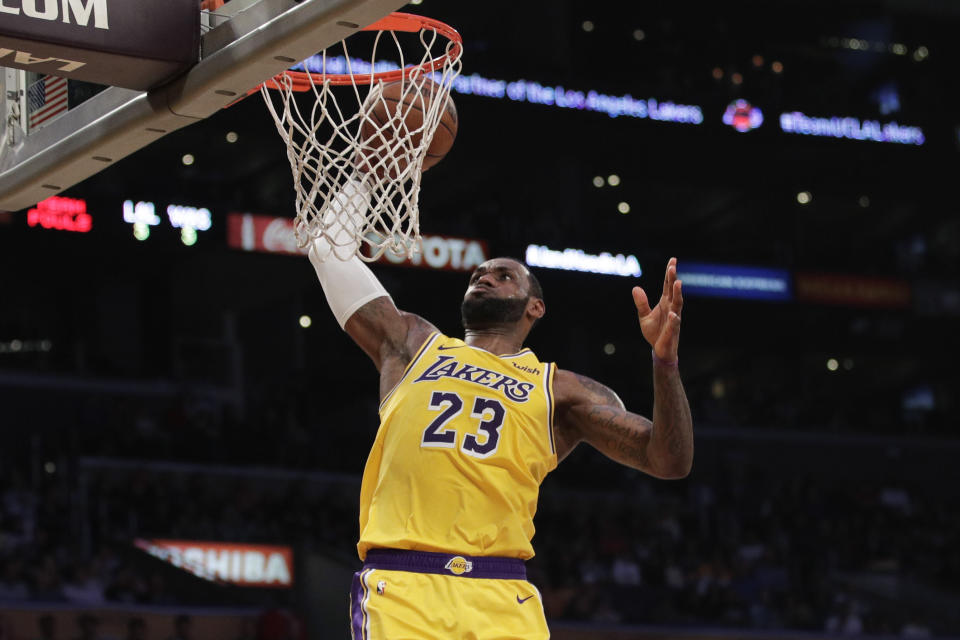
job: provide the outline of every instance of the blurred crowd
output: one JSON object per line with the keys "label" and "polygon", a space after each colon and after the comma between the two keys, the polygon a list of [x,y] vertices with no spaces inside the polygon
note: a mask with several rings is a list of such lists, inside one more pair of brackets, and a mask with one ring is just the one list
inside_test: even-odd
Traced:
{"label": "blurred crowd", "polygon": [[[848,635],[891,634],[918,638],[960,629],[954,613],[937,600],[960,598],[960,552],[950,538],[960,527],[960,504],[953,488],[909,483],[906,474],[844,483],[813,473],[794,474],[756,460],[747,465],[700,466],[684,481],[660,482],[608,463],[592,450],[582,450],[570,466],[580,479],[572,482],[560,471],[547,479],[537,516],[536,556],[530,563],[531,579],[541,588],[548,617],[556,620],[834,631]],[[40,429],[23,448],[0,451],[0,602],[54,602],[95,606],[110,603],[178,605],[228,602],[233,593],[208,596],[170,586],[171,574],[131,545],[136,537],[286,543],[301,551],[316,551],[355,566],[358,472],[373,432],[352,435],[346,429],[308,430],[295,405],[250,406],[247,420],[236,419],[207,401],[185,397],[171,403],[88,401],[77,419],[82,428],[45,434]]]}
{"label": "blurred crowd", "polygon": [[[192,616],[182,613],[152,621],[137,614],[128,615],[123,623],[119,625],[113,619],[109,631],[101,616],[88,612],[75,614],[56,615],[49,613],[39,613],[35,619],[35,627],[28,636],[21,635],[14,637],[11,624],[0,614],[0,640],[20,640],[25,637],[34,640],[60,640],[66,638],[78,640],[146,640],[150,638],[161,638],[165,640],[204,640],[202,633],[196,631]],[[255,616],[244,617],[237,620],[239,631],[221,640],[305,640],[303,623],[285,610],[268,608]]]}
{"label": "blurred crowd", "polygon": [[[537,520],[542,536],[537,538],[534,579],[541,584],[547,610],[552,618],[604,622],[677,624],[842,632],[846,634],[919,634],[958,629],[956,620],[937,623],[936,604],[922,598],[936,592],[947,602],[959,596],[960,556],[950,543],[950,533],[960,529],[957,503],[896,485],[886,486],[866,481],[848,488],[809,474],[798,477],[780,477],[768,471],[745,474],[733,472],[706,482],[686,481],[672,486],[642,482],[625,494],[545,495]],[[906,595],[912,584],[917,588],[916,598]]]}

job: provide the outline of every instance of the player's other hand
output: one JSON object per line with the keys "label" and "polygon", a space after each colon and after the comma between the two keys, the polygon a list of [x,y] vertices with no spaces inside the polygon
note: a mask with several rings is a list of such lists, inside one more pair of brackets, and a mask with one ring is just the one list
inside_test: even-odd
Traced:
{"label": "player's other hand", "polygon": [[677,361],[682,305],[682,283],[677,277],[676,258],[670,258],[666,269],[662,294],[655,307],[651,308],[646,294],[641,287],[633,287],[632,294],[637,309],[639,322],[643,336],[651,345],[657,358],[667,362]]}

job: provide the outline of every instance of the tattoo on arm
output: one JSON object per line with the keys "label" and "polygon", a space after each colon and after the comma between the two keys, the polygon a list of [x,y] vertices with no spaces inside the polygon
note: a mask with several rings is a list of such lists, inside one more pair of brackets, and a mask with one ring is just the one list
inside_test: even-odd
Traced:
{"label": "tattoo on arm", "polygon": [[677,370],[660,371],[655,371],[654,390],[654,417],[653,421],[626,410],[620,398],[609,388],[589,378],[574,373],[574,379],[580,388],[570,416],[581,437],[607,456],[623,464],[663,478],[683,477],[689,472],[693,451],[692,421],[688,403]]}
{"label": "tattoo on arm", "polygon": [[376,298],[363,305],[355,312],[355,316],[364,324],[379,328],[386,327],[389,322],[394,321],[399,312],[388,296]]}
{"label": "tattoo on arm", "polygon": [[626,465],[644,470],[649,470],[649,459],[647,451],[650,434],[649,421],[626,410],[620,398],[609,388],[585,376],[573,374],[580,385],[590,392],[591,397],[584,416],[585,434],[587,441],[607,456]]}
{"label": "tattoo on arm", "polygon": [[692,418],[688,401],[678,371],[673,368],[658,367],[654,365],[654,431],[651,445],[657,453],[658,457],[669,463],[674,472],[686,474],[692,464],[693,444]]}
{"label": "tattoo on arm", "polygon": [[574,373],[573,375],[580,384],[594,395],[597,402],[604,402],[607,404],[616,406],[623,409],[624,405],[620,398],[609,388],[585,376]]}
{"label": "tattoo on arm", "polygon": [[402,316],[389,297],[383,296],[374,299],[360,307],[349,320],[347,329],[362,348],[378,363],[388,357],[402,358],[408,350],[406,344],[409,333],[409,324],[400,321]]}
{"label": "tattoo on arm", "polygon": [[596,431],[595,440],[598,435],[604,444],[599,447],[604,453],[618,461],[633,467],[644,469],[649,469],[649,460],[647,451],[649,440],[649,431],[636,421],[632,421],[626,411],[609,406],[594,406],[589,411],[589,420]]}

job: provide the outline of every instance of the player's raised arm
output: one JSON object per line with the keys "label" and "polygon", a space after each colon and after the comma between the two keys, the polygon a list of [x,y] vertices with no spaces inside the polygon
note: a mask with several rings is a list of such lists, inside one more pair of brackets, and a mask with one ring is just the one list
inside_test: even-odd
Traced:
{"label": "player's raised arm", "polygon": [[684,393],[677,372],[657,372],[664,366],[655,363],[654,385],[655,395],[654,421],[626,410],[620,398],[607,387],[585,376],[562,370],[557,372],[554,384],[557,401],[557,413],[555,421],[555,436],[558,458],[562,459],[580,442],[586,442],[614,461],[639,470],[658,478],[669,479],[685,477],[690,471],[693,454],[692,424]]}
{"label": "player's raised arm", "polygon": [[667,267],[661,299],[651,310],[644,291],[637,286],[632,290],[642,333],[653,348],[654,400],[653,421],[628,411],[614,392],[589,378],[567,371],[558,371],[554,385],[557,398],[556,439],[558,446],[558,456],[562,458],[581,441],[586,441],[612,459],[660,478],[682,478],[690,472],[693,456],[692,417],[679,374],[677,355],[682,304],[681,282],[676,277],[676,259],[671,259]]}
{"label": "player's raised arm", "polygon": [[[403,368],[434,328],[430,323],[418,316],[398,310],[389,294],[371,270],[356,254],[357,245],[346,241],[338,242],[339,238],[354,237],[344,230],[341,236],[334,232],[334,245],[324,236],[314,239],[309,247],[308,256],[315,270],[329,305],[339,324],[368,355],[382,374],[386,369]],[[348,218],[355,224],[361,224],[363,210],[369,205],[367,192],[358,182],[350,182],[331,205],[350,209]]]}

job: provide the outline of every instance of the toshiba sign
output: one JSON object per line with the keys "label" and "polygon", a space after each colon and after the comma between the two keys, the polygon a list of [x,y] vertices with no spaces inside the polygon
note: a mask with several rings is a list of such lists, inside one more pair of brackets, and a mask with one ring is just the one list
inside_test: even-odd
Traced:
{"label": "toshiba sign", "polygon": [[291,588],[293,582],[293,553],[291,548],[286,546],[171,540],[152,540],[136,539],[134,545],[150,555],[207,580],[247,587]]}

